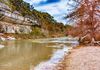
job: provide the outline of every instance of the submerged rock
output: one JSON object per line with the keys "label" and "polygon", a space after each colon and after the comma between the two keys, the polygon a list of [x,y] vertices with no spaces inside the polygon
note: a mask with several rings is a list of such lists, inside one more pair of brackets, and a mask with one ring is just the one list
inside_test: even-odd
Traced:
{"label": "submerged rock", "polygon": [[3,41],[7,40],[3,37],[0,37],[1,42],[2,41]]}
{"label": "submerged rock", "polygon": [[16,38],[12,37],[9,36],[7,39],[8,40],[16,40]]}
{"label": "submerged rock", "polygon": [[0,45],[0,49],[4,48],[4,45]]}

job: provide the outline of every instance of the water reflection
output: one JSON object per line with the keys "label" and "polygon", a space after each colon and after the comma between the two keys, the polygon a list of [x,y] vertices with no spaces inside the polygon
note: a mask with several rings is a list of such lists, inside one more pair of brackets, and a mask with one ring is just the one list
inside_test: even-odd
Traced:
{"label": "water reflection", "polygon": [[[35,66],[39,66],[37,65],[42,63],[40,62],[44,62],[49,60],[49,62],[51,62],[55,60],[56,58],[57,56],[58,58],[58,59],[62,57],[62,52],[61,55],[59,52],[66,50],[67,49],[63,49],[67,46],[65,45],[67,45],[71,46],[71,44],[66,44],[64,45],[66,46],[63,46],[64,44],[59,43],[54,43],[56,42],[52,43],[35,43],[31,40],[19,40],[17,41],[10,41],[0,42],[1,45],[2,43],[5,47],[1,49],[0,50],[0,70],[30,70],[32,67],[32,69],[37,67]],[[57,52],[60,56],[59,58],[57,54]],[[55,53],[56,51],[56,55]]]}
{"label": "water reflection", "polygon": [[3,42],[3,43],[6,47],[0,50],[0,70],[28,70],[30,69],[30,65],[34,65],[34,66],[40,62],[44,60],[46,60],[50,58],[50,56],[52,53],[53,48],[47,47],[46,48],[47,44],[43,45],[45,44],[36,44],[29,41],[10,41],[8,42]]}
{"label": "water reflection", "polygon": [[72,49],[72,47],[67,47],[66,45],[62,44],[62,49],[56,49],[55,51],[55,48],[51,58],[47,61],[43,62],[45,61],[43,61],[38,65],[35,67],[31,69],[34,70],[54,70],[55,66],[56,68],[57,63],[59,63],[59,61],[63,60],[64,55],[66,54],[67,56],[68,50]]}

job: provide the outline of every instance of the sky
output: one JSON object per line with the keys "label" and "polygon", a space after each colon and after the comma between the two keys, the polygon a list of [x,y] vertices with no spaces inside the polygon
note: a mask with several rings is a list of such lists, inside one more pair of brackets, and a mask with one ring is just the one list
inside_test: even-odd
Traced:
{"label": "sky", "polygon": [[70,5],[69,7],[68,3],[72,4],[73,2],[70,0],[70,2],[67,1],[69,0],[23,0],[29,3],[34,6],[34,7],[36,10],[49,13],[50,15],[54,17],[54,19],[58,21],[58,22],[62,22],[62,23],[66,24],[67,21],[64,19],[65,15],[69,13],[68,9],[70,9]]}

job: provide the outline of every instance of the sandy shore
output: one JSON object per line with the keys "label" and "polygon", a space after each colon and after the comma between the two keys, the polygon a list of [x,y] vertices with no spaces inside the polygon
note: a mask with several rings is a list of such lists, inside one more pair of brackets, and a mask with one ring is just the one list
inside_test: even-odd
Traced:
{"label": "sandy shore", "polygon": [[53,70],[100,70],[100,46],[88,46],[86,47],[82,47],[71,50],[70,54],[65,56],[64,60],[62,60],[62,62],[58,64],[56,68]]}

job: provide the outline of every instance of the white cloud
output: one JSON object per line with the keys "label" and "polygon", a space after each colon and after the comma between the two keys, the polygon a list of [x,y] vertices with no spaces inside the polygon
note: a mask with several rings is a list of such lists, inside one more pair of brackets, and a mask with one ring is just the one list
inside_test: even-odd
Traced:
{"label": "white cloud", "polygon": [[23,0],[25,1],[31,4],[31,5],[34,4],[39,4],[41,1],[44,2],[48,0]]}
{"label": "white cloud", "polygon": [[65,22],[67,21],[63,19],[64,17],[67,13],[67,1],[65,0],[61,0],[60,2],[49,4],[41,6],[36,7],[34,8],[40,11],[47,12],[53,16],[54,16],[55,19],[59,22],[67,23]]}
{"label": "white cloud", "polygon": [[34,4],[34,8],[38,10],[43,12],[47,12],[53,16],[54,16],[55,19],[59,22],[63,22],[65,25],[66,21],[66,20],[63,19],[65,15],[69,13],[68,10],[68,8],[71,8],[67,5],[68,1],[69,0],[60,0],[59,2],[46,4],[44,5],[39,5],[40,2],[43,1],[41,2],[45,1],[44,2],[48,0],[26,0],[28,2],[32,4]]}

